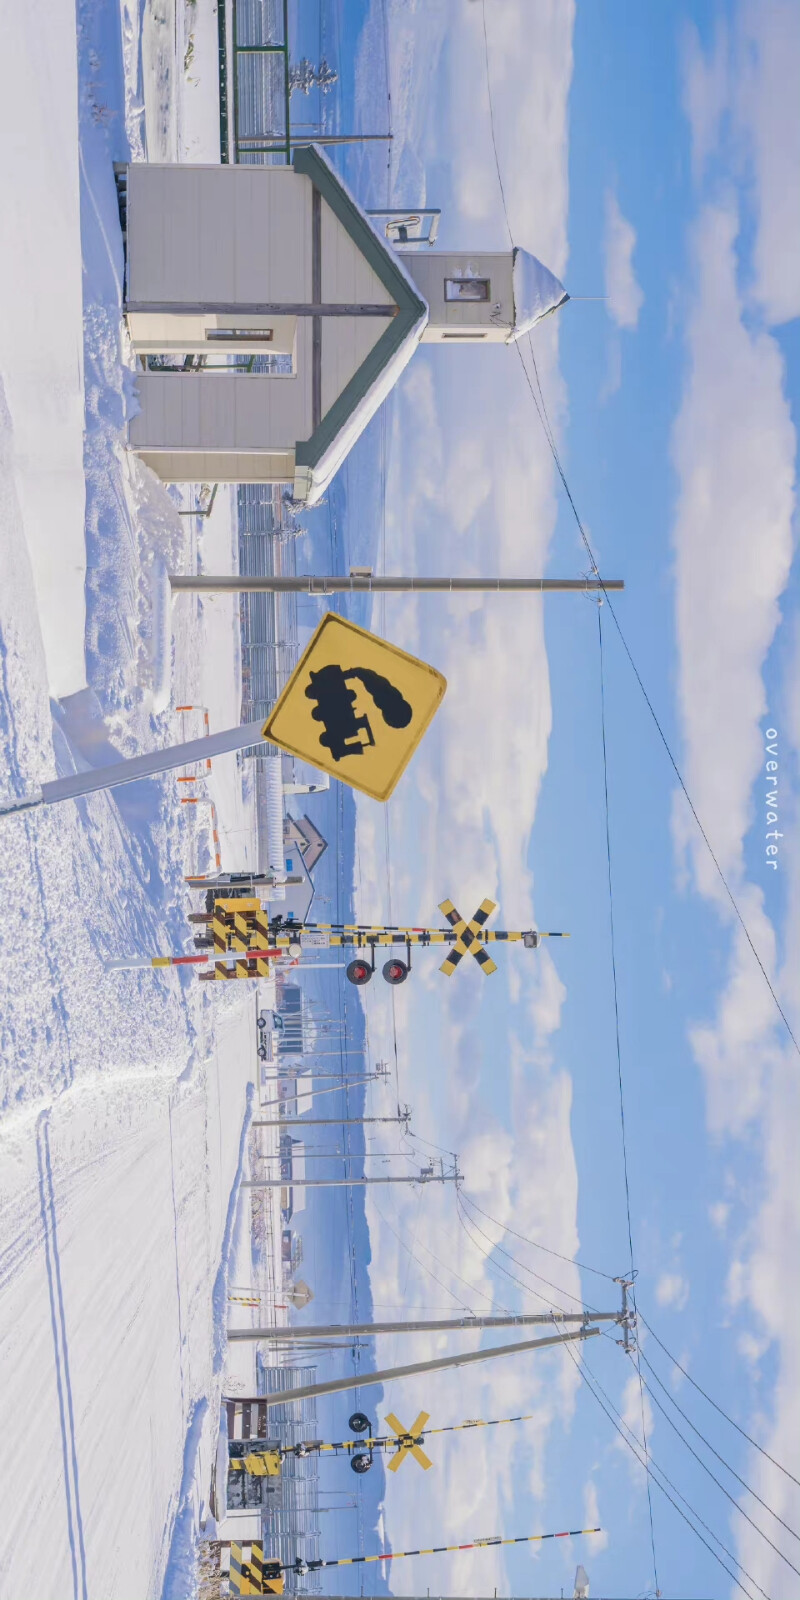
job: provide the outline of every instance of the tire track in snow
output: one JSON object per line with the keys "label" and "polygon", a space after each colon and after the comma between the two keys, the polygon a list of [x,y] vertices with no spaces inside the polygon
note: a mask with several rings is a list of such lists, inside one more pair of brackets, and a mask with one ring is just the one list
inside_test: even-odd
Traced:
{"label": "tire track in snow", "polygon": [[55,1361],[55,1367],[62,1449],[73,1589],[73,1600],[88,1600],[85,1541],[81,1509],[77,1452],[65,1312],[56,1221],[56,1209],[49,1135],[49,1112],[43,1112],[36,1123],[36,1143],[40,1201]]}

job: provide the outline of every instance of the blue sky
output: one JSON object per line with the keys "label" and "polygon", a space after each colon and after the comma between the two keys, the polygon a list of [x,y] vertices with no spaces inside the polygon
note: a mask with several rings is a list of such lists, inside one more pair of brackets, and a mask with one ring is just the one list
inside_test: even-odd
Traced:
{"label": "blue sky", "polygon": [[[800,709],[794,489],[800,373],[800,217],[798,207],[800,12],[782,3],[631,8],[486,2],[499,159],[513,237],[557,271],[575,296],[606,296],[605,304],[575,302],[535,333],[536,361],[574,495],[604,574],[627,580],[616,613],[688,788],[796,1034],[800,872],[796,827]],[[613,1274],[628,1265],[609,940],[596,611],[584,598],[546,603],[391,601],[372,622],[443,669],[451,682],[443,710],[390,807],[391,897],[382,808],[359,802],[360,913],[421,921],[447,893],[468,912],[487,891],[500,900],[499,925],[568,928],[570,945],[530,957],[511,951],[491,986],[463,967],[448,987],[430,962],[395,999],[399,1076],[420,1134],[460,1154],[469,1193],[502,1225]],[[603,614],[609,787],[622,1056],[634,1244],[641,1308],[674,1355],[795,1475],[799,1477],[797,1269],[800,1217],[793,1170],[798,1124],[796,1059],[756,963],[740,936],[606,609]],[[335,524],[342,558],[396,570],[580,573],[587,566],[514,351],[420,351],[317,516]],[[437,1422],[522,1408],[537,1413],[499,1460],[474,1438],[437,1456],[438,1473],[387,1484],[385,1534],[396,1544],[577,1525],[597,1512],[607,1535],[576,1550],[460,1558],[396,1570],[394,1590],[559,1592],[581,1558],[598,1594],[644,1594],[654,1584],[641,1473],[563,1355],[436,1385]],[[337,109],[340,126],[384,127],[390,62],[394,203],[441,204],[443,246],[504,248],[507,238],[490,137],[481,4],[322,6],[325,49],[353,58]],[[447,1193],[379,1203],[414,1255],[370,1212],[374,1298],[441,1305],[537,1305],[502,1273],[526,1274],[501,1254],[487,1262]],[[650,1424],[652,1455],[773,1600],[796,1593],[797,1578],[712,1485],[657,1412]],[[655,1491],[654,1516],[660,1586],[665,1595],[723,1595],[733,1584]],[[797,1491],[721,1422],[683,1380],[674,1397],[730,1463],[787,1522],[798,1524]],[[638,1403],[624,1358],[606,1341],[590,1363],[634,1427]],[[374,150],[349,155],[345,169],[364,202],[384,198],[386,157]],[[767,858],[765,743],[777,744],[779,856]],[[387,993],[367,991],[369,1039],[387,1054],[395,1045]],[[537,1253],[482,1221],[493,1240],[544,1275]],[[614,1286],[584,1276],[586,1299],[613,1304]],[[579,1293],[577,1273],[559,1263],[553,1281]],[[406,1410],[431,1396],[407,1385]]]}

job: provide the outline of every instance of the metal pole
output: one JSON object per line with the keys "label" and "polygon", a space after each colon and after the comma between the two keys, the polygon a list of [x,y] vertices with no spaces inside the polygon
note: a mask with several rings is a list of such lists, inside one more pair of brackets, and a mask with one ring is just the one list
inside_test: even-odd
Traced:
{"label": "metal pole", "polygon": [[[377,1077],[377,1075],[367,1075],[354,1079],[338,1079],[331,1087],[319,1090],[313,1089],[305,1094],[296,1094],[287,1098],[298,1100],[312,1099],[316,1094],[320,1095],[337,1092],[339,1090],[354,1087]],[[280,1106],[285,1102],[279,1099],[263,1102],[259,1109],[271,1109]],[[303,1081],[302,1077],[299,1081]]]}
{"label": "metal pole", "polygon": [[39,789],[27,795],[0,802],[0,815],[82,797],[90,793],[118,786],[147,777],[160,775],[177,767],[263,743],[261,721],[254,721],[207,737],[193,740],[60,779],[43,783]]}
{"label": "metal pole", "polygon": [[387,1176],[333,1179],[298,1179],[294,1178],[258,1180],[242,1180],[241,1188],[258,1189],[291,1188],[301,1186],[305,1187],[358,1186],[369,1184],[401,1184],[458,1181],[460,1174],[453,1174],[424,1176],[420,1175],[416,1176]]}
{"label": "metal pole", "polygon": [[583,1328],[577,1331],[536,1340],[502,1346],[369,1373],[360,1373],[326,1382],[277,1391],[267,1395],[249,1396],[225,1396],[242,1404],[262,1403],[269,1409],[293,1400],[318,1397],[387,1382],[403,1377],[421,1375],[471,1364],[497,1357],[523,1353],[600,1335],[600,1328]]}
{"label": "metal pole", "polygon": [[[393,141],[393,133],[371,134],[336,135],[323,135],[315,133],[310,136],[297,136],[290,139],[291,145],[295,147],[317,145],[337,145],[375,141]],[[247,147],[247,140],[240,141],[242,149]]]}
{"label": "metal pole", "polygon": [[487,592],[575,592],[622,591],[625,581],[593,579],[404,577],[353,573],[347,576],[301,576],[185,575],[169,574],[169,581],[173,591],[236,593],[298,593],[310,595],[322,595],[338,593],[395,593],[418,592],[424,593]]}
{"label": "metal pole", "polygon": [[345,1338],[397,1333],[457,1331],[534,1325],[539,1326],[565,1323],[586,1324],[597,1321],[620,1323],[620,1313],[606,1313],[535,1314],[500,1317],[470,1317],[448,1320],[399,1321],[382,1323],[343,1325],[274,1326],[257,1329],[228,1329],[228,1338],[232,1341],[245,1342],[257,1340],[291,1340]]}
{"label": "metal pole", "polygon": [[252,1119],[250,1126],[257,1127],[306,1128],[312,1126],[338,1126],[384,1123],[406,1123],[410,1119],[403,1117],[363,1117],[361,1118],[336,1118],[324,1119],[320,1118],[276,1119]]}

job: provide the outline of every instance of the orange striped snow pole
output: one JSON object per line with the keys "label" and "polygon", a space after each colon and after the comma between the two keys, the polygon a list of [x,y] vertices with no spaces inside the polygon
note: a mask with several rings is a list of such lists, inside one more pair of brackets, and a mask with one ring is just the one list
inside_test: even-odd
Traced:
{"label": "orange striped snow pole", "polygon": [[216,954],[212,951],[206,951],[190,954],[111,958],[105,963],[107,970],[134,970],[154,968],[165,968],[189,965],[209,965],[218,966],[236,962],[241,963],[249,961],[269,961],[287,954],[286,949],[270,948],[248,950],[243,953],[228,951],[222,954]]}
{"label": "orange striped snow pole", "polygon": [[469,1550],[567,1538],[602,1533],[600,1527],[551,1533],[504,1538],[499,1536],[478,1539],[469,1543],[462,1543],[445,1546],[423,1548],[401,1552],[387,1552],[379,1554],[327,1560],[313,1560],[306,1562],[300,1558],[294,1563],[282,1565],[282,1571],[300,1575],[326,1568],[357,1564],[365,1564],[439,1553],[451,1553]]}

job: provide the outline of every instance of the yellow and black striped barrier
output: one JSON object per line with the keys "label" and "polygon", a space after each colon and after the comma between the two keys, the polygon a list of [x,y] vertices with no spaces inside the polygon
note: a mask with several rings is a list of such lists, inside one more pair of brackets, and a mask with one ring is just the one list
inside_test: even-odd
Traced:
{"label": "yellow and black striped barrier", "polygon": [[[280,1594],[284,1592],[285,1582],[282,1568],[279,1562],[265,1559],[262,1543],[230,1542],[230,1566],[227,1574],[231,1593],[237,1596]],[[245,1556],[247,1549],[251,1554]]]}

